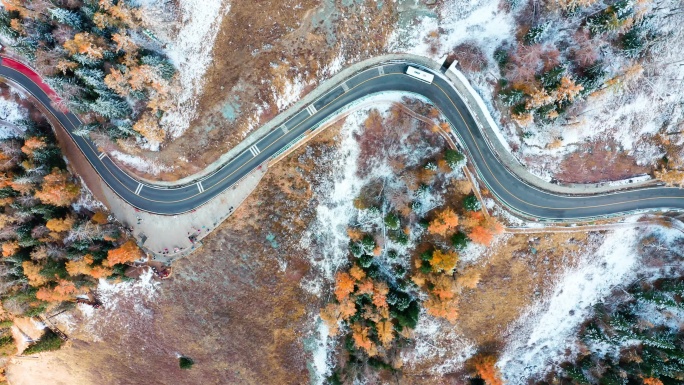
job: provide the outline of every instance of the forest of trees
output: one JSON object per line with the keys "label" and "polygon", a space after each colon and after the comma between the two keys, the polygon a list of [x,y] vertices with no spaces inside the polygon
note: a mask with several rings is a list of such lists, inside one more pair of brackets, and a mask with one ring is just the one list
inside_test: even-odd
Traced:
{"label": "forest of trees", "polygon": [[[397,180],[408,182],[398,190],[381,181],[368,184],[354,201],[359,217],[348,227],[350,267],[336,274],[333,300],[322,309],[321,318],[327,325],[331,334],[340,338],[343,347],[338,366],[328,380],[329,384],[352,383],[358,374],[366,368],[384,369],[393,372],[399,370],[401,363],[400,352],[412,344],[413,330],[416,326],[422,309],[428,314],[454,323],[458,318],[459,296],[462,290],[476,287],[480,278],[475,269],[458,267],[459,253],[471,242],[487,245],[504,229],[495,219],[484,214],[476,197],[470,193],[455,197],[457,204],[433,205],[430,196],[433,190],[443,190],[450,182],[449,174],[465,165],[463,154],[449,149],[433,158],[408,167],[405,163],[394,160]],[[359,160],[362,169],[370,167],[378,156],[387,156],[388,144],[397,145],[397,138],[380,135],[382,127],[397,125],[384,122],[379,114],[372,112],[365,123],[364,139]]]}
{"label": "forest of trees", "polygon": [[613,385],[635,384],[654,385],[668,385],[681,384],[684,379],[684,332],[681,327],[684,320],[684,279],[659,279],[652,283],[638,283],[626,290],[625,298],[616,302],[596,305],[592,315],[581,328],[579,354],[574,361],[563,363],[559,369],[550,373],[545,381],[538,382],[539,385],[554,384],[590,384]]}
{"label": "forest of trees", "polygon": [[[617,85],[623,80],[640,72],[641,68],[636,59],[644,55],[648,41],[653,39],[648,28],[648,14],[649,0],[624,0],[601,2],[594,0],[563,0],[556,3],[541,7],[541,15],[529,22],[533,25],[522,26],[517,43],[501,46],[494,55],[503,76],[499,81],[498,96],[504,105],[509,106],[513,120],[523,127],[535,122],[550,122],[562,115],[574,102],[594,92]],[[557,11],[567,18],[577,19],[576,31],[551,34],[553,23],[558,23]],[[613,61],[612,55],[621,55],[632,61],[632,65],[613,77],[608,76],[608,69]],[[535,8],[535,12],[529,11],[532,16],[538,14]]]}
{"label": "forest of trees", "polygon": [[[100,278],[124,278],[125,264],[141,258],[142,254],[135,242],[131,240],[121,226],[110,221],[106,213],[98,210],[94,212],[75,204],[82,193],[78,180],[70,174],[50,128],[46,123],[39,124],[26,120],[18,123],[26,132],[22,137],[12,137],[0,140],[0,245],[2,256],[0,263],[0,297],[4,311],[12,317],[32,317],[65,303],[73,303],[77,295],[86,293],[95,286]],[[55,347],[53,342],[42,348]]]}
{"label": "forest of trees", "polygon": [[159,124],[164,112],[171,108],[170,92],[172,79],[176,72],[175,68],[157,48],[157,44],[142,27],[138,11],[131,1],[117,0],[1,0],[5,8],[0,10],[0,36],[11,45],[13,50],[26,58],[61,96],[69,108],[83,117],[85,123],[78,131],[83,135],[95,130],[106,134],[113,139],[134,136],[144,138],[152,144],[157,145],[164,141],[165,135]]}

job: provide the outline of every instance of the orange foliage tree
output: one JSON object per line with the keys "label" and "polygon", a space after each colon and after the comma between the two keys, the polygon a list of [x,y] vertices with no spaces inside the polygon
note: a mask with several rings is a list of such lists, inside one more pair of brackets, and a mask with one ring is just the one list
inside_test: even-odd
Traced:
{"label": "orange foliage tree", "polygon": [[495,367],[496,362],[496,358],[490,355],[478,355],[472,361],[476,372],[479,377],[486,382],[487,385],[504,385],[500,375],[499,370]]}
{"label": "orange foliage tree", "polygon": [[137,245],[133,240],[129,240],[118,248],[114,249],[108,251],[107,264],[111,266],[121,263],[133,262],[141,257],[141,251]]}
{"label": "orange foliage tree", "polygon": [[46,203],[62,207],[67,206],[76,201],[80,193],[80,189],[78,185],[68,181],[68,176],[66,172],[61,171],[58,169],[54,169],[51,173],[45,176],[41,190],[36,192],[35,197]]}
{"label": "orange foliage tree", "polygon": [[16,241],[7,241],[2,244],[2,256],[5,257],[9,257],[15,254],[20,248],[19,243]]}
{"label": "orange foliage tree", "polygon": [[53,288],[45,287],[41,287],[36,294],[37,299],[49,302],[60,302],[69,300],[73,299],[78,290],[73,282],[65,280],[59,280],[58,284]]}
{"label": "orange foliage tree", "polygon": [[30,137],[25,139],[24,144],[21,149],[23,153],[29,156],[33,156],[34,151],[38,149],[43,148],[46,144],[42,138],[36,137]]}
{"label": "orange foliage tree", "polygon": [[459,223],[459,219],[456,213],[450,208],[446,208],[436,215],[436,216],[430,223],[428,227],[428,233],[440,235],[445,237],[448,233],[453,231]]}
{"label": "orange foliage tree", "polygon": [[354,279],[349,274],[344,272],[341,272],[336,275],[336,282],[335,295],[338,301],[342,301],[350,294],[354,291],[354,287],[355,283]]}
{"label": "orange foliage tree", "polygon": [[495,218],[485,216],[480,212],[470,212],[464,221],[463,225],[471,230],[468,236],[472,241],[486,246],[490,244],[494,237],[494,235],[502,233],[504,228]]}
{"label": "orange foliage tree", "polygon": [[458,299],[454,298],[443,300],[433,296],[430,296],[424,303],[425,308],[428,314],[437,317],[443,318],[453,324],[455,323],[459,316],[458,309]]}
{"label": "orange foliage tree", "polygon": [[371,357],[377,355],[377,349],[371,340],[368,335],[369,331],[369,328],[357,323],[354,323],[351,328],[352,330],[352,337],[356,346],[366,351],[367,354]]}

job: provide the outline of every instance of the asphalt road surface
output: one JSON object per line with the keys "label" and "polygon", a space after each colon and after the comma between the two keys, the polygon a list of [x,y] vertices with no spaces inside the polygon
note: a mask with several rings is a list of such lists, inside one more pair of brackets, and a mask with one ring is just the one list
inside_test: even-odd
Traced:
{"label": "asphalt road surface", "polygon": [[395,63],[378,66],[356,74],[295,115],[282,126],[273,130],[252,146],[212,173],[191,184],[173,187],[157,186],[140,182],[120,169],[88,139],[71,134],[80,124],[78,118],[70,112],[65,113],[53,107],[47,94],[35,83],[23,74],[0,63],[0,76],[11,79],[36,97],[61,123],[101,177],[122,199],[138,209],[154,213],[171,215],[190,211],[207,202],[237,182],[248,173],[288,147],[292,141],[313,129],[350,103],[373,94],[391,91],[402,91],[421,95],[432,101],[448,120],[466,148],[469,161],[474,163],[480,176],[492,193],[512,210],[526,216],[550,220],[576,220],[643,210],[672,209],[684,209],[684,189],[659,186],[597,195],[565,196],[543,191],[522,182],[500,163],[487,144],[464,103],[446,79],[436,75],[432,85],[404,74],[409,63]]}

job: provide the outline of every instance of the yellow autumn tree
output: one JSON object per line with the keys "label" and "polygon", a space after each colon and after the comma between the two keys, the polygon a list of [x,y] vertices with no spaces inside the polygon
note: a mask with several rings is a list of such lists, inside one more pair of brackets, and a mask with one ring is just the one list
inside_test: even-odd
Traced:
{"label": "yellow autumn tree", "polygon": [[555,98],[551,95],[543,88],[538,89],[531,93],[530,98],[526,103],[526,109],[532,109],[540,107],[554,102]]}
{"label": "yellow autumn tree", "polygon": [[66,270],[70,276],[85,275],[90,275],[92,269],[91,265],[93,261],[92,256],[88,254],[81,259],[77,261],[73,260],[66,262]]}
{"label": "yellow autumn tree", "polygon": [[101,59],[103,56],[103,52],[102,48],[98,47],[93,36],[86,32],[82,32],[76,34],[73,39],[67,40],[64,44],[64,48],[68,51],[70,55],[79,54],[83,54],[93,59]]}
{"label": "yellow autumn tree", "polygon": [[559,101],[567,100],[572,102],[575,98],[584,88],[581,84],[577,84],[574,80],[565,76],[561,78],[561,82],[559,87],[557,90],[557,94],[556,99]]}
{"label": "yellow autumn tree", "polygon": [[429,279],[432,287],[429,291],[430,294],[434,296],[440,300],[447,300],[455,297],[456,291],[457,291],[456,282],[450,277],[442,275],[437,276],[433,276]]}
{"label": "yellow autumn tree", "polygon": [[111,89],[119,95],[125,97],[129,95],[130,89],[128,83],[129,77],[127,69],[120,70],[115,68],[110,69],[110,73],[105,76],[104,81],[105,85]]}
{"label": "yellow autumn tree", "polygon": [[141,251],[137,245],[134,240],[129,240],[118,248],[114,249],[108,251],[108,256],[106,261],[109,266],[113,266],[117,264],[126,263],[135,261],[141,258]]}
{"label": "yellow autumn tree", "polygon": [[68,216],[61,219],[55,218],[51,219],[46,222],[46,227],[51,231],[58,233],[70,230],[74,226],[75,221],[72,217]]}
{"label": "yellow autumn tree", "polygon": [[101,225],[103,225],[108,223],[108,216],[106,212],[102,211],[97,211],[91,218],[91,222]]}
{"label": "yellow autumn tree", "polygon": [[511,116],[512,120],[522,127],[525,127],[533,123],[534,119],[532,114],[530,113],[523,113],[519,114],[514,114]]}
{"label": "yellow autumn tree", "polygon": [[321,318],[328,328],[330,336],[336,336],[339,331],[339,323],[342,319],[340,310],[338,305],[332,303],[328,303],[325,308],[321,310],[320,315]]}
{"label": "yellow autumn tree", "polygon": [[377,331],[380,342],[385,348],[389,347],[391,343],[394,339],[394,333],[393,326],[391,322],[387,320],[377,323]]}
{"label": "yellow autumn tree", "polygon": [[115,33],[112,35],[112,39],[117,45],[117,50],[128,52],[133,52],[137,51],[138,47],[136,43],[124,32],[120,33]]}
{"label": "yellow autumn tree", "polygon": [[150,142],[155,143],[162,143],[165,138],[165,134],[159,125],[158,119],[150,112],[145,112],[141,117],[133,126],[133,130],[139,133],[144,137]]}
{"label": "yellow autumn tree", "polygon": [[30,9],[26,7],[26,2],[23,0],[2,0],[1,2],[6,11],[10,12],[15,11],[19,13],[22,18],[31,18],[35,16],[35,13]]}
{"label": "yellow autumn tree", "polygon": [[456,213],[450,208],[446,208],[437,214],[435,218],[429,223],[428,228],[428,232],[438,235],[445,236],[449,233],[454,231],[458,225],[459,219]]}
{"label": "yellow autumn tree", "polygon": [[34,287],[38,287],[42,286],[49,281],[48,278],[40,274],[42,267],[39,265],[30,261],[24,261],[22,264],[23,272],[27,279],[29,284]]}
{"label": "yellow autumn tree", "polygon": [[455,268],[458,261],[458,256],[455,252],[451,251],[447,251],[435,250],[433,253],[432,259],[430,260],[430,264],[434,272],[443,272],[447,274],[451,274]]}
{"label": "yellow autumn tree", "polygon": [[350,298],[346,298],[340,303],[339,307],[340,317],[345,320],[349,319],[357,313],[356,305],[354,301],[353,302]]}
{"label": "yellow autumn tree", "polygon": [[105,266],[93,266],[90,272],[90,276],[96,279],[105,278],[109,277],[114,273],[113,269],[110,268]]}
{"label": "yellow autumn tree", "polygon": [[80,193],[80,189],[78,185],[68,181],[68,174],[55,168],[51,173],[45,176],[40,191],[35,192],[35,197],[39,199],[44,203],[62,207],[67,206],[76,201]]}
{"label": "yellow autumn tree", "polygon": [[78,63],[64,59],[60,60],[59,60],[56,66],[57,70],[58,70],[63,73],[61,74],[66,74],[67,72],[72,71],[78,68]]}
{"label": "yellow autumn tree", "polygon": [[667,170],[663,168],[654,172],[656,178],[664,182],[669,186],[678,186],[680,187],[684,185],[684,171],[674,170]]}

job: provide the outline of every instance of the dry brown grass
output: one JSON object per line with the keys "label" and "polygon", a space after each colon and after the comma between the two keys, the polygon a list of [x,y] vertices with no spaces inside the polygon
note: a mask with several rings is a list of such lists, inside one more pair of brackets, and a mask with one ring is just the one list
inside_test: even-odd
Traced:
{"label": "dry brown grass", "polygon": [[608,142],[593,142],[589,144],[583,145],[581,149],[569,155],[560,162],[559,172],[555,174],[555,178],[562,182],[571,183],[592,183],[604,181],[618,180],[627,178],[642,174],[651,172],[651,167],[640,166],[636,164],[636,160],[625,152],[617,151],[617,144],[610,141]]}

